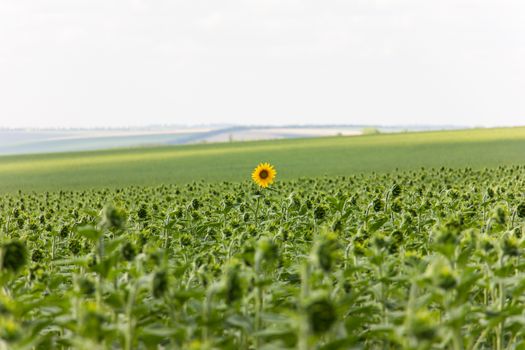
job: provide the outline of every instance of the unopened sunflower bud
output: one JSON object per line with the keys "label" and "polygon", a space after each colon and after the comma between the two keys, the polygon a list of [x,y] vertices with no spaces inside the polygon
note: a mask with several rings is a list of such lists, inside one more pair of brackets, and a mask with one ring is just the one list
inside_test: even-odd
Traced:
{"label": "unopened sunflower bud", "polygon": [[121,251],[122,257],[127,261],[131,261],[135,258],[136,254],[136,250],[132,243],[131,242],[127,242],[122,246]]}
{"label": "unopened sunflower bud", "polygon": [[154,297],[156,298],[160,298],[167,291],[168,287],[168,281],[167,274],[165,270],[160,270],[155,273],[153,277],[152,286],[152,292]]}
{"label": "unopened sunflower bud", "polygon": [[22,335],[22,330],[17,322],[10,318],[0,318],[0,339],[2,339],[9,343],[19,340]]}
{"label": "unopened sunflower bud", "polygon": [[390,246],[390,242],[388,238],[383,234],[379,232],[378,232],[376,233],[375,233],[372,239],[373,242],[376,247],[376,248],[380,249],[387,248]]}
{"label": "unopened sunflower bud", "polygon": [[126,214],[122,209],[116,208],[111,205],[106,205],[101,213],[101,224],[108,229],[123,229],[125,225],[127,219]]}
{"label": "unopened sunflower bud", "polygon": [[14,272],[18,272],[27,262],[28,256],[27,248],[21,241],[13,240],[2,245],[1,251],[2,257],[2,269]]}
{"label": "unopened sunflower bud", "polygon": [[189,234],[181,234],[179,239],[181,246],[191,246],[193,240],[193,236]]}
{"label": "unopened sunflower bud", "polygon": [[33,250],[31,254],[31,259],[32,261],[37,263],[42,261],[44,258],[44,253],[41,248],[37,248]]}
{"label": "unopened sunflower bud", "polygon": [[194,198],[190,203],[190,207],[195,210],[198,210],[201,206],[201,204],[198,199]]}
{"label": "unopened sunflower bud", "polygon": [[523,235],[523,228],[521,227],[515,227],[512,232],[514,236],[518,239],[521,239]]}
{"label": "unopened sunflower bud", "polygon": [[513,236],[507,236],[503,239],[502,244],[502,250],[504,255],[511,256],[519,256],[519,241]]}
{"label": "unopened sunflower bud", "polygon": [[337,319],[337,313],[335,308],[332,302],[326,297],[322,297],[312,301],[307,305],[306,310],[308,321],[309,326],[311,331],[316,335],[320,335],[329,331]]}
{"label": "unopened sunflower bud", "polygon": [[77,239],[69,239],[68,247],[71,253],[75,255],[77,255],[81,250],[82,249],[80,241]]}
{"label": "unopened sunflower bud", "polygon": [[199,340],[194,340],[185,347],[186,348],[189,350],[209,350],[213,349],[213,346],[208,342],[202,342]]}
{"label": "unopened sunflower bud", "polygon": [[70,230],[68,226],[66,225],[64,225],[61,229],[59,233],[60,237],[63,238],[67,238],[70,232]]}
{"label": "unopened sunflower bud", "polygon": [[517,206],[516,211],[516,213],[519,218],[525,218],[525,203],[521,203]]}
{"label": "unopened sunflower bud", "polygon": [[456,276],[454,272],[448,263],[443,259],[438,258],[429,265],[425,274],[427,278],[428,278],[432,281],[434,285],[444,290],[449,290],[453,288],[457,285],[457,280]]}
{"label": "unopened sunflower bud", "polygon": [[143,203],[137,212],[137,217],[141,220],[146,220],[148,217],[148,213],[147,208],[145,204],[144,205]]}
{"label": "unopened sunflower bud", "polygon": [[279,253],[278,246],[273,241],[266,237],[264,237],[257,242],[257,246],[255,256],[255,261],[256,265],[260,265],[263,262],[269,263],[274,261],[278,259]]}
{"label": "unopened sunflower bud", "polygon": [[103,331],[104,325],[107,321],[106,317],[101,313],[93,303],[88,303],[86,306],[86,310],[84,311],[81,323],[80,332],[83,336],[90,338],[94,340],[99,341],[103,338]]}
{"label": "unopened sunflower bud", "polygon": [[372,207],[376,213],[382,210],[383,208],[383,203],[380,198],[375,198],[372,202]]}
{"label": "unopened sunflower bud", "polygon": [[89,296],[93,295],[95,291],[95,284],[93,281],[86,277],[79,277],[76,281],[76,289],[78,293],[82,295]]}
{"label": "unopened sunflower bud", "polygon": [[224,277],[225,298],[227,303],[230,304],[242,298],[243,290],[241,280],[239,273],[239,265],[233,265],[228,268]]}
{"label": "unopened sunflower bud", "polygon": [[13,314],[13,312],[16,307],[15,303],[11,298],[6,295],[0,295],[0,317],[6,317]]}
{"label": "unopened sunflower bud", "polygon": [[479,244],[479,248],[480,248],[486,253],[493,251],[495,246],[493,241],[491,238],[484,236],[479,240],[478,246]]}
{"label": "unopened sunflower bud", "polygon": [[507,214],[504,208],[500,206],[498,206],[495,211],[493,217],[496,223],[503,225],[506,223],[507,219]]}
{"label": "unopened sunflower bud", "polygon": [[423,258],[420,252],[412,250],[409,250],[405,252],[404,257],[404,262],[408,265],[413,267],[417,266],[422,262]]}
{"label": "unopened sunflower bud", "polygon": [[333,268],[334,262],[339,258],[338,254],[340,248],[336,233],[324,233],[318,237],[313,249],[312,254],[312,259],[323,271],[328,272]]}
{"label": "unopened sunflower bud", "polygon": [[436,338],[437,334],[436,320],[433,314],[425,310],[419,310],[414,314],[409,316],[411,321],[408,324],[408,332],[420,341],[431,341]]}
{"label": "unopened sunflower bud", "polygon": [[324,205],[318,205],[314,210],[314,218],[319,221],[322,221],[326,216],[328,210],[326,206]]}
{"label": "unopened sunflower bud", "polygon": [[391,208],[392,212],[396,213],[400,213],[402,210],[402,206],[399,200],[400,199],[396,200],[391,204]]}
{"label": "unopened sunflower bud", "polygon": [[458,242],[460,234],[462,230],[462,226],[460,220],[453,219],[438,227],[436,241],[441,244],[455,244]]}
{"label": "unopened sunflower bud", "polygon": [[341,218],[340,220],[339,218],[335,220],[332,225],[332,230],[336,232],[341,232],[343,228],[343,224]]}
{"label": "unopened sunflower bud", "polygon": [[366,248],[362,243],[356,242],[355,241],[353,248],[353,252],[355,256],[365,256],[366,254]]}
{"label": "unopened sunflower bud", "polygon": [[402,191],[401,187],[397,184],[394,184],[391,189],[392,197],[395,198],[399,197],[400,196]]}

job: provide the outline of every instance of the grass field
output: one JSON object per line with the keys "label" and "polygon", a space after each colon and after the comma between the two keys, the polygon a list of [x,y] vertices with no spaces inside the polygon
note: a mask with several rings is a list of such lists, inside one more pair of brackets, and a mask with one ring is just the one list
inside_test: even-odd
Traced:
{"label": "grass field", "polygon": [[497,129],[390,134],[350,137],[332,137],[313,139],[304,139],[147,148],[124,149],[105,151],[47,154],[0,157],[0,192],[29,191],[45,191],[139,185],[154,185],[164,183],[185,183],[201,179],[209,181],[238,181],[248,179],[250,170],[260,161],[269,161],[277,167],[279,179],[291,179],[303,176],[341,175],[374,171],[379,172],[413,169],[421,167],[467,167],[479,168],[525,163],[525,128],[503,128]]}

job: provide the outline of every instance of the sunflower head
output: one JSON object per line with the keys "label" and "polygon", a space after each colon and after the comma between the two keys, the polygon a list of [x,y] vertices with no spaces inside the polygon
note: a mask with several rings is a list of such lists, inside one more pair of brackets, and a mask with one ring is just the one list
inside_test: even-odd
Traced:
{"label": "sunflower head", "polygon": [[273,182],[275,177],[277,173],[273,166],[268,163],[260,163],[254,170],[252,173],[252,178],[255,183],[261,187],[265,188],[269,186]]}

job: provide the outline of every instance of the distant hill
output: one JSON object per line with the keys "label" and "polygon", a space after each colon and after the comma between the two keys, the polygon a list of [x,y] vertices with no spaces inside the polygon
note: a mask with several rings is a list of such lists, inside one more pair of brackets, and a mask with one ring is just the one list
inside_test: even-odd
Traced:
{"label": "distant hill", "polygon": [[82,151],[121,148],[127,148],[220,142],[265,140],[333,136],[354,136],[374,130],[384,133],[407,131],[420,131],[458,129],[457,127],[443,126],[410,126],[390,127],[359,125],[330,125],[308,126],[293,125],[287,126],[237,126],[217,126],[183,127],[178,126],[117,129],[48,129],[44,130],[34,129],[0,129],[0,155],[7,155]]}

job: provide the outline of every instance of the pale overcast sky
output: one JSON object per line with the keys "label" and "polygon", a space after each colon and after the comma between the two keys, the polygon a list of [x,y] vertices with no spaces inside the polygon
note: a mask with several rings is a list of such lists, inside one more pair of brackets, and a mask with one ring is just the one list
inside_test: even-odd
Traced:
{"label": "pale overcast sky", "polygon": [[0,0],[0,127],[53,126],[68,127],[87,126],[131,126],[153,124],[238,123],[249,124],[295,124],[299,123],[382,124],[525,125],[525,1],[518,0],[171,0]]}

